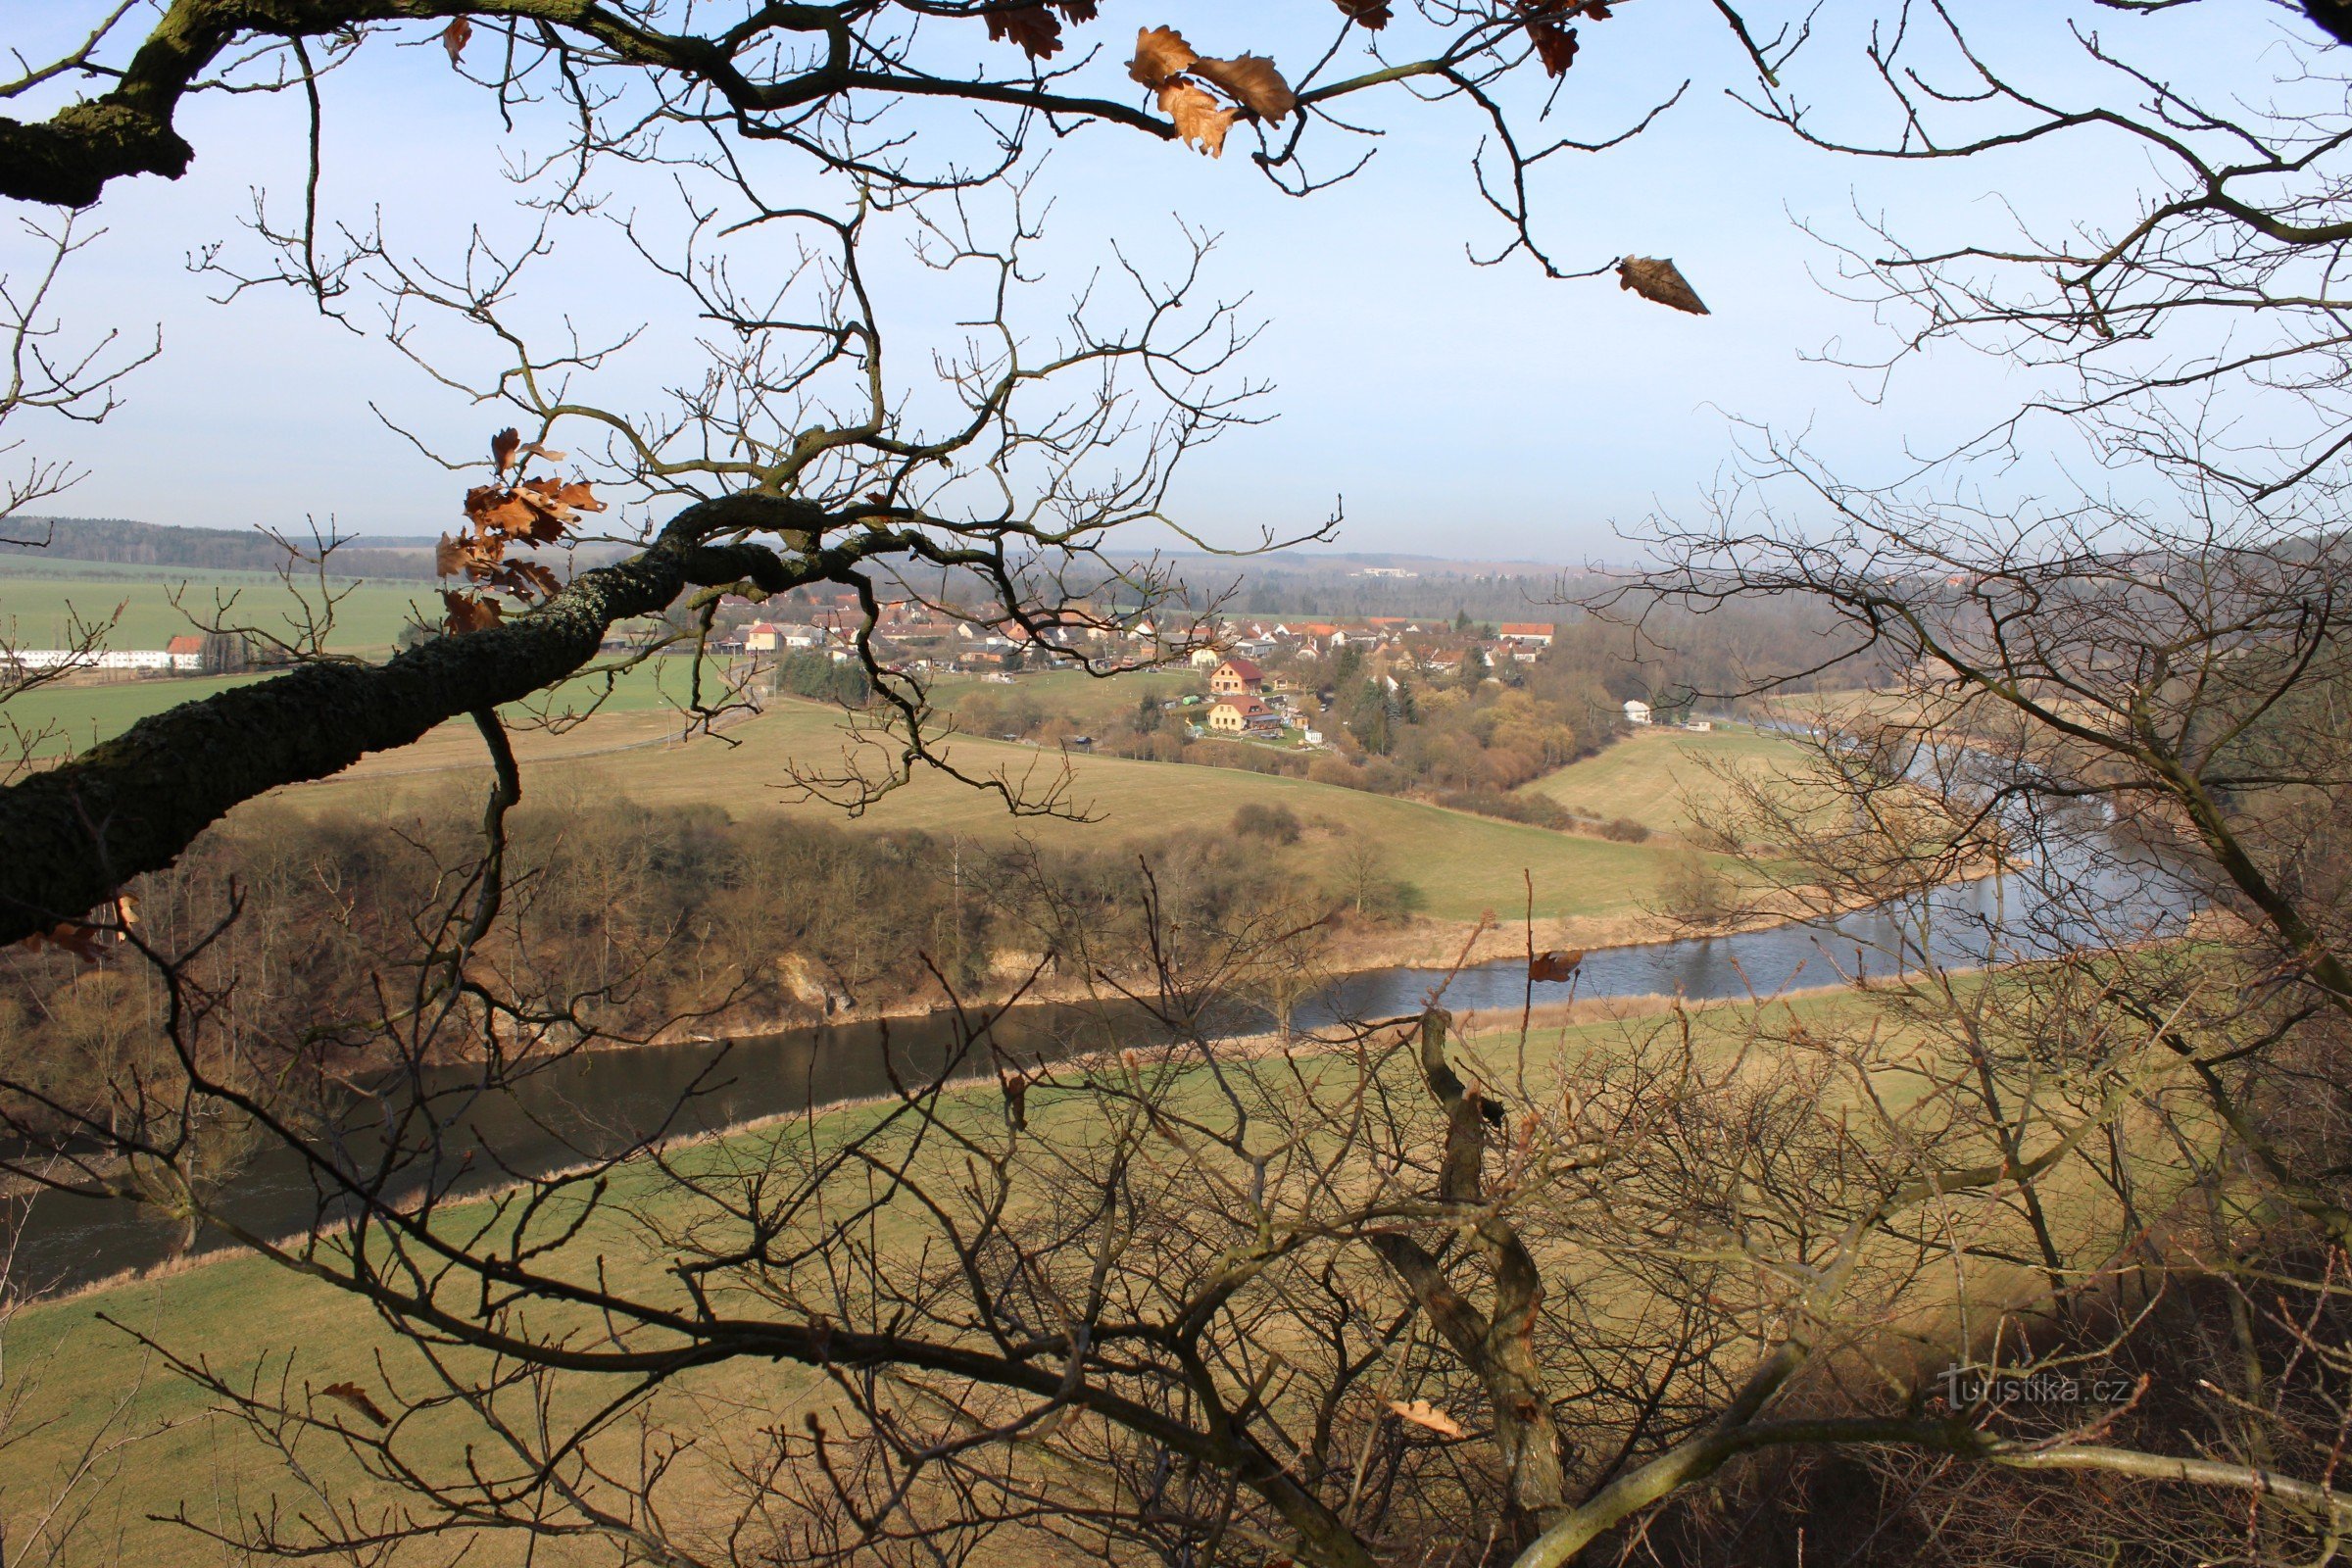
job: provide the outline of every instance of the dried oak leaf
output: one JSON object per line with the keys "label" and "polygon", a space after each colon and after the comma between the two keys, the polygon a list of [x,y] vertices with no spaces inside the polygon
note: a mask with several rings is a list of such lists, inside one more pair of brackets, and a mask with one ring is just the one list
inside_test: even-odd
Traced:
{"label": "dried oak leaf", "polygon": [[1349,21],[1372,30],[1384,29],[1391,19],[1390,0],[1334,0]]}
{"label": "dried oak leaf", "polygon": [[518,500],[538,514],[528,534],[536,542],[547,542],[560,537],[564,527],[577,521],[579,513],[605,511],[605,504],[594,497],[591,484],[586,481],[564,481],[549,477],[524,481],[515,491]]}
{"label": "dried oak leaf", "polygon": [[109,955],[101,945],[102,928],[87,922],[78,921],[61,923],[45,931],[35,932],[22,940],[21,946],[35,953],[45,947],[54,948],[87,963],[102,963]]}
{"label": "dried oak leaf", "polygon": [[468,18],[461,16],[451,21],[440,35],[453,69],[461,65],[463,53],[470,38],[472,24]]}
{"label": "dried oak leaf", "polygon": [[1248,53],[1230,60],[1199,58],[1191,68],[1193,74],[1212,83],[1259,118],[1277,123],[1297,107],[1296,96],[1270,60]]}
{"label": "dried oak leaf", "polygon": [[1227,132],[1241,112],[1238,108],[1222,105],[1206,91],[1189,81],[1175,80],[1160,87],[1157,96],[1159,107],[1173,121],[1180,140],[1188,144],[1198,143],[1201,151],[1212,157],[1220,157]]}
{"label": "dried oak leaf", "polygon": [[505,471],[513,463],[522,443],[518,431],[512,426],[497,433],[492,439],[491,447],[495,468],[501,472]]}
{"label": "dried oak leaf", "polygon": [[1646,299],[1694,315],[1711,314],[1670,259],[1626,257],[1617,265],[1622,288],[1634,291]]}
{"label": "dried oak leaf", "polygon": [[1579,46],[1576,28],[1547,20],[1531,19],[1524,24],[1535,45],[1539,59],[1546,74],[1555,78],[1561,75],[1573,65]]}
{"label": "dried oak leaf", "polygon": [[1129,64],[1129,74],[1134,80],[1147,87],[1162,90],[1181,74],[1194,66],[1200,57],[1173,28],[1163,26],[1139,29],[1135,55]]}
{"label": "dried oak leaf", "polygon": [[354,1382],[345,1381],[328,1385],[319,1390],[320,1395],[342,1402],[378,1427],[389,1427],[390,1419],[366,1391]]}
{"label": "dried oak leaf", "polygon": [[1038,3],[986,13],[990,40],[1009,39],[1015,43],[1033,60],[1049,58],[1061,49],[1060,21],[1046,4]]}
{"label": "dried oak leaf", "polygon": [[1572,978],[1580,965],[1585,955],[1581,950],[1553,951],[1538,954],[1530,960],[1528,976],[1532,982],[1566,982]]}
{"label": "dried oak leaf", "polygon": [[561,582],[549,568],[535,562],[519,561],[509,564],[488,581],[526,602],[551,599],[561,590]]}
{"label": "dried oak leaf", "polygon": [[459,575],[466,569],[472,558],[472,540],[462,536],[442,535],[439,540],[435,552],[436,576],[447,577]]}
{"label": "dried oak leaf", "polygon": [[1465,1429],[1449,1414],[1426,1400],[1392,1400],[1387,1401],[1390,1409],[1402,1419],[1449,1438],[1458,1439],[1466,1436]]}
{"label": "dried oak leaf", "polygon": [[444,590],[442,594],[446,610],[445,628],[451,635],[460,635],[499,624],[502,618],[502,608],[495,602],[477,594]]}

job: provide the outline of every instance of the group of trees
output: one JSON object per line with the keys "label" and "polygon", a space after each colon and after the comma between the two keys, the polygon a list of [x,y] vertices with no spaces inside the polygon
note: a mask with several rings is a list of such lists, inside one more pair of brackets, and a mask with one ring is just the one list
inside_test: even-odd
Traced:
{"label": "group of trees", "polygon": [[[1602,610],[1627,637],[1672,641],[1673,616],[1801,612],[1811,654],[1763,676],[1882,688],[1817,730],[1808,790],[1749,795],[1764,895],[1818,921],[1878,905],[1821,951],[1835,992],[1548,1034],[1533,993],[1578,960],[1530,952],[1528,1008],[1470,1027],[1443,1004],[1244,1052],[1208,1026],[1230,999],[1292,997],[1318,978],[1296,909],[1217,893],[1213,861],[1116,886],[1001,867],[1057,960],[1153,1020],[1152,1044],[1052,1062],[1010,1058],[972,1011],[957,1060],[874,1106],[709,1145],[607,1148],[481,1198],[466,1110],[614,1033],[614,987],[656,973],[666,929],[637,902],[674,857],[694,894],[766,854],[703,819],[533,828],[497,710],[587,665],[616,620],[833,581],[874,603],[897,564],[976,575],[1031,633],[1076,623],[1107,580],[1188,641],[1165,570],[1125,561],[1112,529],[1161,515],[1175,458],[1254,416],[1216,376],[1249,336],[1184,268],[1026,333],[1032,139],[1085,130],[1222,152],[1307,195],[1394,104],[1471,116],[1500,251],[1561,273],[1528,203],[1543,164],[1605,141],[1539,131],[1554,85],[1589,80],[1636,5],[1335,2],[1315,49],[1200,54],[1151,15],[1123,73],[1093,2],[882,0],[689,12],[611,0],[174,0],[158,15],[100,4],[65,48],[0,88],[0,195],[78,207],[118,180],[186,168],[191,95],[279,92],[330,114],[345,62],[405,32],[568,153],[526,169],[524,261],[435,269],[333,212],[332,169],[313,169],[296,220],[257,207],[258,265],[213,258],[233,288],[284,283],[349,323],[372,291],[401,344],[420,313],[483,331],[499,357],[434,371],[515,420],[472,496],[485,608],[380,665],[316,658],[0,789],[0,932],[70,1004],[32,1024],[87,1067],[67,1085],[46,1053],[0,1073],[12,1177],[163,1209],[373,1310],[386,1346],[368,1380],[318,1387],[154,1335],[155,1349],[278,1465],[280,1502],[208,1527],[249,1557],[598,1553],[619,1562],[2322,1562],[2340,1551],[2352,1408],[2349,778],[2341,276],[2349,18],[2337,0],[2108,0],[2061,95],[2010,74],[1969,7],[1705,10],[1764,120],[1825,150],[1892,161],[2128,144],[2144,186],[2047,236],[1854,242],[1846,274],[1896,325],[1894,356],[1977,345],[2034,372],[2029,399],[1907,486],[1860,486],[1770,431],[1713,514],[1654,530],[1652,569]],[[673,250],[640,251],[708,329],[709,375],[652,416],[595,404],[593,345],[531,345],[511,306],[532,255],[634,168],[676,179],[689,213]],[[207,873],[202,834],[234,807],[472,714],[495,781],[467,837],[320,831],[304,880]],[[593,479],[663,514],[619,561],[550,587],[488,550],[538,532],[521,460],[574,428],[604,441]],[[908,357],[864,257],[894,220],[990,286],[959,347]],[[103,414],[125,361],[48,351],[44,270],[0,302],[17,356],[0,416]],[[2154,496],[1988,497],[1969,456],[2020,453],[2058,430]],[[240,1149],[295,1160],[318,1204],[294,1235],[252,1233],[214,1200]],[[2196,70],[2257,63],[2261,91],[2190,92],[2117,39],[2204,19]],[[810,838],[857,910],[925,898],[884,848]],[[333,857],[418,865],[397,915],[308,902]],[[942,766],[919,687],[867,660],[897,767]],[[190,878],[186,908],[137,920],[118,896],[138,877]],[[1881,24],[1821,117],[1820,72],[1857,17]],[[772,294],[730,239],[806,240]],[[8,493],[19,504],[72,479],[35,459]],[[42,230],[60,267],[87,240],[63,220]],[[1757,682],[1732,665],[1691,684],[1735,698]],[[694,987],[646,993],[650,1013],[705,1005]],[[553,864],[595,892],[540,903]],[[813,193],[770,200],[771,162]]]}
{"label": "group of trees", "polygon": [[[1280,912],[1315,947],[1332,916],[1393,914],[1399,896],[1380,882],[1368,909],[1363,887],[1318,868],[1315,855],[1273,856],[1219,834],[1147,836],[1096,851],[936,839],[919,832],[866,833],[792,818],[732,819],[714,807],[650,808],[560,787],[509,819],[507,877],[518,921],[478,943],[478,960],[564,1002],[564,1015],[599,1039],[616,1044],[716,1029],[736,1033],[931,1008],[952,991],[974,1004],[1066,990],[1098,975],[1132,983],[1150,960],[1137,876],[1152,877],[1161,917],[1208,929]],[[400,830],[387,834],[381,810],[259,808],[207,836],[170,871],[137,879],[128,891],[145,941],[161,951],[205,951],[187,978],[234,999],[214,1031],[218,1061],[281,1062],[285,1043],[361,1012],[441,890],[472,864],[472,827],[455,795],[430,791],[402,805]],[[98,963],[70,946],[0,949],[0,1073],[21,1095],[8,1113],[48,1132],[80,1119],[105,1120],[125,1079],[170,1077],[169,987],[142,964]],[[383,1062],[363,1032],[334,1060],[334,1073],[365,1071]],[[1298,843],[1296,819],[1272,849]],[[1325,847],[1345,830],[1318,826]]]}

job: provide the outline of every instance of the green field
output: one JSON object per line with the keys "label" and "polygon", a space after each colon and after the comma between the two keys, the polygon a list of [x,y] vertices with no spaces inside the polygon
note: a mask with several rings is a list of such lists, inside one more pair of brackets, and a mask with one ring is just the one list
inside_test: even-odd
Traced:
{"label": "green field", "polygon": [[74,754],[109,738],[149,714],[262,678],[254,674],[222,677],[151,678],[93,684],[49,685],[19,695],[0,708],[0,729],[11,723],[27,736],[40,736],[32,755],[43,757]]}
{"label": "green field", "polygon": [[[1524,873],[1533,875],[1538,915],[1632,919],[1653,903],[1669,851],[1557,832],[1327,784],[1223,768],[1086,756],[960,736],[948,746],[956,766],[975,776],[999,778],[1029,799],[1053,791],[1085,821],[1010,813],[1000,796],[925,769],[858,817],[858,827],[1008,842],[1022,834],[1046,842],[1112,848],[1180,830],[1226,831],[1238,807],[1250,802],[1288,808],[1303,824],[1382,845],[1392,873],[1417,890],[1421,912],[1444,920],[1471,920],[1485,910],[1524,908]],[[795,769],[882,777],[889,749],[852,750],[837,710],[794,701],[727,731],[724,739],[535,762],[525,748],[526,790],[589,810],[597,800],[620,796],[648,805],[714,804],[740,818],[773,811],[841,820],[841,810],[795,788]],[[362,802],[368,811],[397,808],[442,791],[458,776],[471,783],[485,766],[477,740],[453,725],[410,750],[277,798],[318,804]],[[571,738],[584,748],[592,732],[583,728]]]}
{"label": "green field", "polygon": [[963,675],[940,678],[934,689],[934,704],[951,711],[975,694],[987,693],[1027,698],[1049,712],[1082,725],[1101,726],[1106,719],[1134,712],[1146,694],[1165,699],[1206,689],[1201,675],[1183,669],[1138,671],[1099,678],[1079,670],[1067,669],[1018,675],[1010,685]]}
{"label": "green field", "polygon": [[[12,1545],[24,1542],[24,1513],[76,1458],[119,1403],[126,1410],[113,1437],[146,1434],[100,1468],[107,1478],[91,1498],[80,1549],[62,1559],[77,1565],[229,1561],[173,1525],[157,1521],[183,1506],[197,1522],[228,1528],[280,1502],[292,1509],[318,1505],[243,1429],[163,1366],[125,1331],[152,1334],[182,1357],[204,1357],[232,1380],[255,1376],[273,1395],[282,1376],[294,1394],[347,1379],[405,1402],[427,1393],[432,1378],[370,1310],[348,1295],[255,1258],[231,1257],[22,1312],[8,1327],[7,1348],[20,1438],[0,1467],[0,1517]],[[566,1251],[610,1288],[659,1299],[677,1295],[665,1250],[645,1244],[650,1230],[694,1219],[696,1200],[641,1163],[618,1172],[601,1216]],[[794,1364],[746,1361],[687,1375],[682,1392],[724,1385],[738,1419],[784,1423],[826,1399],[821,1380]],[[792,1122],[675,1156],[686,1171],[751,1161],[770,1139],[794,1136]],[[1551,1059],[1568,1059],[1616,1035],[1623,1025],[1596,1022],[1538,1034]],[[336,1487],[344,1503],[367,1502],[375,1487],[314,1446],[312,1480]],[[1079,1139],[1094,1106],[1081,1097],[1040,1109],[1031,1129],[1049,1138],[1059,1120]],[[1699,1040],[1737,1038],[1744,1008],[1694,1012]],[[818,1124],[830,1140],[870,1127],[878,1112],[858,1105],[830,1113]],[[945,1116],[1002,1117],[992,1096],[949,1097]],[[610,1556],[570,1555],[561,1542],[542,1541],[533,1562],[611,1561]],[[464,1557],[468,1563],[522,1561],[511,1541]],[[1194,1069],[1176,1092],[1213,1095],[1205,1070]],[[1501,1072],[1510,1048],[1500,1036],[1482,1043]],[[558,1410],[584,1411],[583,1379]],[[1845,1004],[1839,999],[1811,999],[1796,1004],[1809,1012]],[[453,1230],[478,1208],[449,1214]],[[642,1212],[646,1227],[626,1223],[631,1211]],[[885,1211],[884,1226],[908,1223]]]}
{"label": "green field", "polygon": [[[71,755],[118,734],[139,719],[266,676],[250,674],[225,677],[154,677],[105,682],[74,682],[39,687],[8,701],[0,710],[0,732],[11,721],[25,734],[42,736],[32,754],[37,757]],[[525,722],[530,714],[640,713],[666,709],[681,710],[689,697],[691,676],[684,659],[655,659],[611,674],[587,674],[558,686],[527,705],[515,705],[507,710],[513,722]],[[716,704],[717,678],[706,671],[705,702]]]}
{"label": "green field", "polygon": [[1697,821],[1720,821],[1736,791],[1725,769],[1756,778],[1788,773],[1802,760],[1802,751],[1790,740],[1743,727],[1720,727],[1706,734],[1668,729],[1636,732],[1607,749],[1523,786],[1524,792],[1545,795],[1578,814],[1598,819],[1631,818],[1657,833],[1688,834]]}
{"label": "green field", "polygon": [[[162,649],[170,638],[199,630],[190,612],[207,621],[249,626],[290,639],[303,614],[296,595],[272,575],[239,572],[174,572],[144,566],[140,576],[46,570],[0,574],[0,634],[24,647],[63,647],[73,615],[99,624],[121,612],[105,645],[117,649]],[[327,641],[331,652],[366,653],[389,650],[403,626],[421,613],[438,616],[438,597],[426,583],[339,582],[334,626]]]}

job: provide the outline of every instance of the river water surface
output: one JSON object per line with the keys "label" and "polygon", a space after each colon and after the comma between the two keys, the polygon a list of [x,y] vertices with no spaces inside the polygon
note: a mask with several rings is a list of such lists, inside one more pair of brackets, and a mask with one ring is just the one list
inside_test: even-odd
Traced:
{"label": "river water surface", "polygon": [[[1873,907],[1835,920],[1588,953],[1572,984],[1534,987],[1534,1001],[1659,996],[1705,1000],[1765,996],[1936,966],[1961,967],[2052,954],[2074,948],[2180,934],[2195,902],[2154,858],[2112,842],[2094,821],[2085,832],[2039,835],[2047,848],[2034,869],[1943,888],[1927,902]],[[803,1029],[732,1041],[583,1052],[552,1065],[516,1090],[473,1097],[453,1132],[452,1157],[476,1150],[484,1186],[494,1172],[544,1173],[661,1132],[691,1135],[834,1102],[889,1094],[896,1079],[921,1082],[948,1060],[959,1042],[955,1018],[937,1014]],[[12,1270],[19,1289],[50,1294],[167,1260],[183,1241],[132,1204],[44,1193],[28,1206]],[[1500,960],[1446,975],[1434,969],[1394,968],[1348,976],[1294,1008],[1294,1028],[1417,1013],[1443,986],[1443,1004],[1457,1010],[1516,1009],[1530,997],[1524,960]],[[1154,1038],[1156,1026],[1141,1013],[1040,1004],[1005,1010],[987,1031],[999,1052],[1031,1059]],[[255,1155],[220,1201],[236,1224],[266,1235],[300,1232],[317,1209],[301,1160],[280,1148]],[[1217,1027],[1226,1035],[1267,1028],[1267,1016],[1238,1008]],[[199,1253],[229,1246],[219,1234],[200,1233],[191,1244]]]}

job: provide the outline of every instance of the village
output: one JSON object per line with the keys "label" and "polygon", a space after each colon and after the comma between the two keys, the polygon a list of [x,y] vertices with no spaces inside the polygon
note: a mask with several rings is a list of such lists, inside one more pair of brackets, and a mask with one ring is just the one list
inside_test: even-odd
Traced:
{"label": "village", "polygon": [[[1468,618],[1375,616],[1352,620],[1252,617],[1175,626],[1146,615],[1052,625],[1036,631],[1014,622],[986,623],[911,599],[882,601],[866,641],[880,665],[920,678],[962,676],[1010,685],[1025,675],[1078,667],[1160,667],[1183,657],[1201,687],[1171,698],[1194,738],[1222,737],[1309,750],[1322,748],[1337,673],[1377,682],[1393,693],[1406,684],[1466,687],[1506,678],[1511,665],[1534,664],[1551,647],[1559,630],[1554,622],[1473,622]],[[852,595],[818,592],[786,595],[758,608],[744,606],[710,645],[717,654],[759,660],[800,656],[852,661],[865,613]],[[1628,726],[1647,726],[1665,719],[1644,700],[1627,699],[1621,711]],[[1678,714],[1678,726],[1704,732],[1709,721]],[[1092,737],[1072,734],[1063,744],[1084,751]]]}

